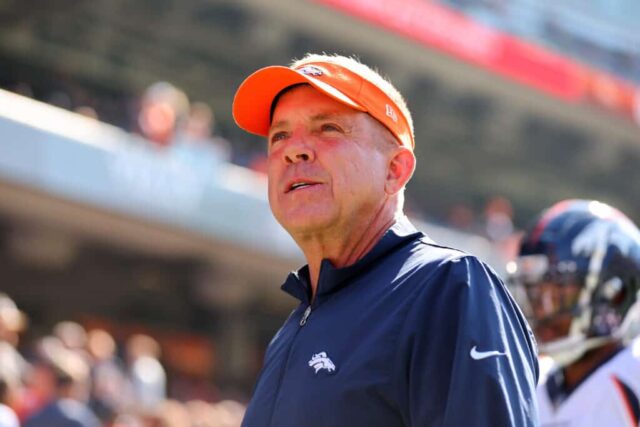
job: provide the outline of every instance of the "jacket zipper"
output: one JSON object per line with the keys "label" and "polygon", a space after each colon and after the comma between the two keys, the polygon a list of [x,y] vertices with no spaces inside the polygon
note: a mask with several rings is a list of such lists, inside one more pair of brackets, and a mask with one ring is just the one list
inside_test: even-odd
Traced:
{"label": "jacket zipper", "polygon": [[305,310],[299,322],[300,327],[296,330],[295,334],[292,338],[287,351],[287,356],[285,364],[281,372],[278,383],[278,391],[272,407],[268,425],[271,426],[273,421],[273,418],[277,402],[279,398],[280,392],[281,387],[284,376],[288,368],[289,361],[294,343],[297,337],[299,332],[306,323],[309,316],[311,312],[311,304],[309,304]]}
{"label": "jacket zipper", "polygon": [[301,327],[305,325],[309,316],[311,312],[311,305],[309,305],[305,310],[299,324]]}

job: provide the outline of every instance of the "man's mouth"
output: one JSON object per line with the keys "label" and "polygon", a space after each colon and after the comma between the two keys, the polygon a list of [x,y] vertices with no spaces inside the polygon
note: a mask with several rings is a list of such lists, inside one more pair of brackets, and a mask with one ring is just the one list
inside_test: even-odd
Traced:
{"label": "man's mouth", "polygon": [[287,191],[287,193],[291,192],[305,188],[316,185],[319,183],[307,181],[297,181],[299,182],[295,182],[288,186],[286,193]]}

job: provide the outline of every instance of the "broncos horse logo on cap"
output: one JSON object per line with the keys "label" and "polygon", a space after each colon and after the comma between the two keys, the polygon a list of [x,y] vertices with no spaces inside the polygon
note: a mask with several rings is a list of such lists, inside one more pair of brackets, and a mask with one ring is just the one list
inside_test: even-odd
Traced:
{"label": "broncos horse logo on cap", "polygon": [[315,76],[315,77],[323,75],[325,73],[319,67],[311,65],[307,65],[297,70],[300,72],[306,75]]}

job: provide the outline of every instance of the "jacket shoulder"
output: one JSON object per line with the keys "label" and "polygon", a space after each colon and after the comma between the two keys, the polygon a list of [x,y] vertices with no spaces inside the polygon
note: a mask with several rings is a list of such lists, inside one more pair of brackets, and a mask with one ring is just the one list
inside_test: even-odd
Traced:
{"label": "jacket shoulder", "polygon": [[[491,268],[475,256],[462,250],[435,243],[426,236],[416,240],[412,249],[412,257],[418,262],[430,267],[437,266],[442,268],[451,267],[455,269],[467,269],[476,265],[491,270]],[[466,261],[464,264],[459,261]]]}

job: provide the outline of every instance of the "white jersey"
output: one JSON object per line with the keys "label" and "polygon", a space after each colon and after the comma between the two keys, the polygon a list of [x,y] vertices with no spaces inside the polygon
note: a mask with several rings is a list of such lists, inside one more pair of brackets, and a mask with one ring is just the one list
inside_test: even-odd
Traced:
{"label": "white jersey", "polygon": [[540,414],[540,427],[547,427],[636,427],[640,425],[640,338],[638,338],[591,374],[564,400],[555,408],[553,404],[553,384],[548,384],[553,380],[553,376],[546,375],[541,378],[537,391]]}

